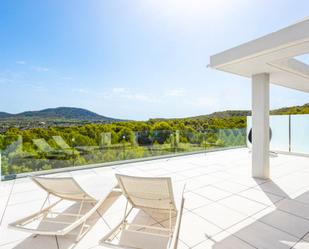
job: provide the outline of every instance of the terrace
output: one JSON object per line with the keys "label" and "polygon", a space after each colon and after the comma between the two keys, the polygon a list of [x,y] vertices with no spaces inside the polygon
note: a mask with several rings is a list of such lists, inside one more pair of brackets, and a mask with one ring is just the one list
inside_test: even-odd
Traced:
{"label": "terrace", "polygon": [[[219,143],[209,145],[206,140],[192,143],[190,148],[179,140],[179,132],[167,133],[169,143],[161,146],[153,144],[146,156],[152,157],[158,152],[161,157],[154,160],[135,161],[125,162],[127,143],[117,144],[113,147],[110,142],[112,134],[102,134],[102,147],[80,146],[71,147],[58,138],[53,138],[58,147],[63,147],[61,152],[54,150],[43,138],[33,139],[37,147],[41,147],[41,153],[47,155],[52,162],[60,154],[73,161],[73,167],[44,172],[58,176],[72,176],[92,195],[98,197],[114,184],[116,173],[135,175],[146,174],[152,176],[170,176],[175,186],[186,183],[185,204],[185,211],[183,215],[178,248],[229,248],[233,249],[244,248],[309,248],[309,171],[308,144],[306,139],[308,116],[273,118],[269,116],[269,83],[273,83],[308,92],[309,66],[293,58],[309,51],[309,18],[291,26],[256,40],[211,57],[210,67],[217,69],[252,78],[252,119],[248,118],[247,134],[252,123],[252,149],[229,147],[245,145],[245,132],[241,131],[222,132],[218,131],[207,133]],[[30,236],[24,233],[8,230],[7,224],[40,208],[45,196],[28,178],[17,178],[21,175],[7,176],[15,179],[0,183],[0,248],[104,248],[98,245],[98,241],[122,218],[125,201],[123,197],[117,198],[111,197],[91,219],[89,232],[75,245],[75,234],[63,236]],[[117,148],[118,161],[112,164],[100,164],[83,167],[75,167],[74,154],[92,154],[96,151],[94,158],[103,154],[101,150],[105,148],[107,141],[108,153]],[[136,219],[158,226],[166,226],[166,220],[161,217],[150,217],[141,215]],[[13,146],[8,148],[8,154],[16,149],[22,150],[22,138],[13,138]],[[219,136],[223,134],[233,134],[239,138],[238,142],[230,144]],[[77,209],[68,202],[60,211]],[[28,164],[34,160],[33,156],[23,152]],[[227,147],[231,149],[213,151],[207,150],[214,147]],[[132,149],[141,152],[139,147],[132,143]],[[273,140],[269,134],[270,125],[273,130]],[[179,154],[178,148],[183,152],[188,152],[192,155]],[[203,135],[193,138],[198,140],[205,139]],[[282,154],[270,153],[271,148]],[[157,136],[156,132],[151,136]]]}
{"label": "terrace", "polygon": [[[144,173],[156,176],[171,176],[175,184],[186,183],[185,206],[181,228],[178,248],[291,248],[308,248],[309,244],[309,171],[308,167],[309,158],[290,155],[281,155],[270,158],[272,179],[263,180],[251,178],[251,153],[245,148],[221,151],[132,163],[110,167],[87,169],[55,174],[74,176],[83,187],[94,196],[99,196],[102,191],[109,187],[115,173],[121,173],[137,175]],[[41,191],[27,177],[5,182],[0,183],[0,214],[1,220],[0,235],[0,248],[71,248],[75,240],[74,235],[60,236],[29,236],[29,234],[8,229],[7,224],[40,208],[46,195]],[[103,248],[97,244],[104,234],[121,219],[125,203],[123,198],[118,198],[107,212],[104,207],[91,218],[92,228],[74,248]],[[155,217],[149,222],[164,226],[164,221]]]}

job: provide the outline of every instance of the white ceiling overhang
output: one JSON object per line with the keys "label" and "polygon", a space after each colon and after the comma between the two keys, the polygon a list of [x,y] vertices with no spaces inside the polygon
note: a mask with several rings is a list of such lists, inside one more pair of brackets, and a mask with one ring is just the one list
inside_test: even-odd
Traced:
{"label": "white ceiling overhang", "polygon": [[309,92],[309,65],[305,64],[294,57],[309,53],[309,18],[302,21],[275,32],[233,48],[212,56],[210,58],[210,63],[209,67],[223,71],[247,77],[261,73],[269,73],[271,83],[280,85],[302,91]]}

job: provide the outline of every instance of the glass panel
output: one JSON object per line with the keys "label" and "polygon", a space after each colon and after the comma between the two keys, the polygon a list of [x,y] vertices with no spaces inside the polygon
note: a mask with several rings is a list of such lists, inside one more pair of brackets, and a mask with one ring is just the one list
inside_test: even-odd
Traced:
{"label": "glass panel", "polygon": [[272,137],[270,143],[270,150],[288,152],[289,150],[289,116],[287,115],[273,115],[271,116],[270,117],[270,125],[272,132]]}
{"label": "glass panel", "polygon": [[247,116],[247,122],[246,137],[246,143],[249,149],[250,148],[251,150],[252,146],[248,138],[249,138],[249,133],[252,127],[252,116]]}
{"label": "glass panel", "polygon": [[94,127],[90,126],[85,127],[41,129],[36,129],[21,131],[12,129],[4,135],[0,135],[1,164],[2,174],[6,180],[16,177],[16,174],[78,166],[105,163],[109,162],[174,154],[196,152],[228,147],[245,146],[246,133],[246,129],[214,129],[202,131],[174,130],[153,130],[133,131],[127,127],[119,130],[105,131],[96,131]]}
{"label": "glass panel", "polygon": [[291,152],[309,154],[309,115],[291,115]]}
{"label": "glass panel", "polygon": [[[270,117],[270,125],[272,132],[272,137],[270,143],[270,150],[279,151],[283,151],[288,152],[289,150],[289,116],[287,115],[273,115],[271,116]],[[247,120],[247,139],[246,139],[248,147],[251,148],[251,144],[248,139],[249,133],[252,127],[252,117],[248,115]]]}

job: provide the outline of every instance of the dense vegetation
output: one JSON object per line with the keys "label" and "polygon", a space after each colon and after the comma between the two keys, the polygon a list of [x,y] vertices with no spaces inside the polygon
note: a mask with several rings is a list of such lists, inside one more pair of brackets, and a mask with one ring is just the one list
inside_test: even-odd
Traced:
{"label": "dense vegetation", "polygon": [[[162,155],[172,153],[195,151],[215,147],[235,146],[244,145],[245,141],[245,133],[246,119],[243,117],[233,117],[231,118],[212,118],[205,120],[192,119],[160,121],[150,120],[146,122],[138,122],[134,121],[126,122],[116,122],[109,124],[92,124],[70,127],[50,127],[46,129],[41,128],[37,128],[26,130],[20,130],[16,128],[10,128],[0,136],[0,148],[2,152],[2,174],[5,175],[42,170],[94,163],[108,162],[111,161]],[[43,146],[37,146],[38,140]]]}
{"label": "dense vegetation", "polygon": [[300,114],[309,114],[309,103],[308,103],[301,106],[286,107],[274,110],[271,111],[271,114],[276,115],[283,115]]}
{"label": "dense vegetation", "polygon": [[[153,119],[144,122],[132,121],[127,121],[107,123],[97,123],[87,124],[75,120],[72,126],[60,125],[50,125],[40,128],[32,128],[31,124],[22,128],[13,127],[10,122],[0,135],[0,150],[2,157],[2,175],[6,175],[80,165],[154,156],[175,153],[206,150],[210,148],[236,146],[244,145],[246,140],[246,115],[250,115],[250,111],[225,111],[197,117],[178,119]],[[283,108],[271,111],[273,115],[288,114],[309,114],[309,104],[301,106]],[[94,117],[96,115],[84,110],[61,109],[56,111],[59,118],[61,114],[64,119],[78,115],[75,111]],[[55,110],[47,109],[38,115],[55,115]],[[39,113],[23,113],[28,118]]]}

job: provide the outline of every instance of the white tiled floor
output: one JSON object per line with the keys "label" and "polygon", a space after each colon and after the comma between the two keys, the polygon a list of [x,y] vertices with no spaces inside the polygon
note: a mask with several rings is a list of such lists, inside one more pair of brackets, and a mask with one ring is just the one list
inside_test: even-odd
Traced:
{"label": "white tiled floor", "polygon": [[[121,173],[134,175],[171,176],[175,187],[186,184],[185,205],[178,248],[183,249],[193,248],[198,249],[278,249],[282,248],[309,249],[309,158],[283,155],[271,159],[271,181],[251,178],[251,156],[246,149],[231,150],[188,156],[121,165],[109,168],[99,168],[62,173],[61,175],[71,175],[93,196],[98,197],[115,181],[114,174]],[[45,196],[43,191],[39,190],[29,179],[18,179],[18,180],[0,183],[0,248],[36,249],[101,248],[97,243],[122,217],[125,201],[123,196],[113,201],[109,210],[104,207],[91,218],[92,227],[83,239],[75,246],[74,242],[74,235],[60,236],[41,236],[33,237],[26,233],[11,230],[7,229],[7,224],[17,219],[36,211],[40,206]],[[165,217],[151,217],[146,221],[151,224],[166,225]],[[144,215],[139,214],[138,219],[146,219]]]}

